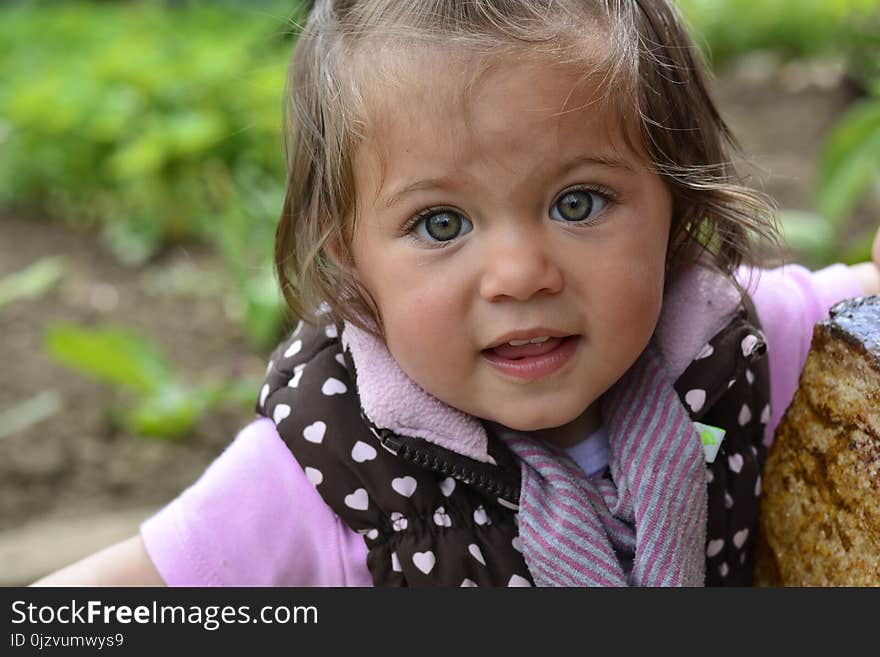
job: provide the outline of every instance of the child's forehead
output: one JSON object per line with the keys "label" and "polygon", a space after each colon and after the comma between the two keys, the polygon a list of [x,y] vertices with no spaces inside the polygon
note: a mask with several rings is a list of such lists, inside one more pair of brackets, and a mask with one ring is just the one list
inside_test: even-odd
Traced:
{"label": "child's forehead", "polygon": [[547,105],[555,99],[550,98],[537,109],[560,112],[576,110],[587,102],[597,112],[612,99],[602,82],[608,77],[601,63],[588,60],[569,61],[525,50],[504,50],[486,53],[465,51],[457,52],[441,46],[397,49],[389,46],[361,57],[358,66],[358,92],[368,116],[363,118],[379,122],[404,103],[438,106],[441,99],[465,108],[484,100],[483,91],[489,87],[510,86],[510,94],[523,93],[516,86],[521,84],[540,86],[549,81],[567,90],[565,96],[554,106]]}
{"label": "child's forehead", "polygon": [[399,53],[393,58],[373,55],[377,66],[361,95],[364,100],[362,140],[359,151],[369,150],[382,162],[395,147],[416,133],[451,149],[457,140],[488,140],[509,133],[511,123],[521,126],[524,134],[534,128],[544,136],[563,127],[570,133],[580,125],[596,134],[601,132],[614,149],[644,160],[644,154],[633,150],[631,137],[638,134],[638,127],[627,118],[620,98],[605,87],[602,71],[579,62],[568,62],[539,55],[483,56],[459,53],[444,59],[423,50],[404,57]]}

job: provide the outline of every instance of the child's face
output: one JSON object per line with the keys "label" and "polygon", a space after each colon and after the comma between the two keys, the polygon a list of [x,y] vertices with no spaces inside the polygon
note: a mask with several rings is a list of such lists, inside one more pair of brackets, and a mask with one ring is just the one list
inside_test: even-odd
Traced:
{"label": "child's face", "polygon": [[[592,88],[584,83],[575,88],[575,73],[533,63],[512,63],[489,70],[466,95],[461,88],[464,76],[444,64],[412,70],[412,84],[382,92],[382,123],[356,153],[354,171],[360,217],[352,243],[356,275],[375,300],[382,315],[388,348],[408,376],[440,400],[475,416],[524,431],[563,426],[582,415],[633,364],[652,334],[660,311],[672,200],[659,176],[648,170],[639,156],[623,148],[617,119],[590,106]],[[545,343],[492,350],[501,341],[551,336]],[[414,216],[427,209],[432,213],[408,228]]]}

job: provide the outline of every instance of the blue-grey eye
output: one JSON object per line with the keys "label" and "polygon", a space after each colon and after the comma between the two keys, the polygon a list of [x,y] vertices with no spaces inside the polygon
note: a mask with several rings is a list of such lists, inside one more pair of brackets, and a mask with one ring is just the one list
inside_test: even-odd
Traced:
{"label": "blue-grey eye", "polygon": [[449,210],[441,210],[428,215],[419,220],[415,227],[417,233],[422,237],[430,241],[447,242],[467,233],[473,228],[470,221],[457,212]]}
{"label": "blue-grey eye", "polygon": [[605,206],[606,200],[598,193],[583,189],[572,189],[561,195],[551,208],[551,218],[568,222],[580,222],[588,219],[599,211]]}

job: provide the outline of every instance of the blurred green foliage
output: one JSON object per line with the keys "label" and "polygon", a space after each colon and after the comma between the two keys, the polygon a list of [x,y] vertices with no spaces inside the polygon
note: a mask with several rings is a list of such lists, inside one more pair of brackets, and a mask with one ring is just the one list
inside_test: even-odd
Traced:
{"label": "blurred green foliage", "polygon": [[245,405],[252,404],[258,384],[257,380],[211,380],[193,384],[183,382],[162,350],[148,339],[127,329],[107,327],[98,329],[59,324],[52,327],[46,337],[46,350],[54,360],[92,379],[111,385],[126,396],[126,402],[111,410],[111,416],[117,425],[138,435],[162,438],[180,438],[188,433],[203,414],[220,406],[230,404]]}
{"label": "blurred green foliage", "polygon": [[855,49],[870,42],[876,44],[880,34],[870,31],[869,17],[875,17],[880,4],[877,0],[676,0],[697,41],[704,49],[714,67],[720,67],[746,53],[757,51],[775,51],[790,57],[812,57],[823,54],[855,53]]}
{"label": "blurred green foliage", "polygon": [[820,266],[836,261],[852,263],[870,259],[870,247],[877,224],[856,226],[852,214],[867,196],[874,195],[880,201],[880,0],[677,0],[699,43],[715,68],[721,68],[742,56],[757,51],[772,51],[789,58],[833,57],[844,61],[849,81],[867,95],[849,108],[829,134],[818,163],[815,199],[804,199],[813,202],[816,211],[798,211],[782,208],[779,218],[786,242],[797,258],[812,266]]}
{"label": "blurred green foliage", "polygon": [[63,263],[59,257],[50,256],[33,263],[21,271],[12,273],[0,278],[0,310],[7,304],[20,299],[35,298],[42,296],[62,278],[64,271]]}
{"label": "blurred green foliage", "polygon": [[290,27],[304,13],[299,3],[222,6],[193,3],[178,6],[141,2],[102,4],[69,2],[46,4],[23,3],[3,8],[0,23],[0,186],[0,204],[38,204],[56,216],[75,223],[99,224],[106,242],[123,261],[139,265],[165,245],[192,238],[217,243],[233,272],[246,329],[256,345],[264,348],[275,337],[280,319],[280,295],[271,294],[271,244],[282,196],[283,164],[280,124],[282,87],[291,44]]}

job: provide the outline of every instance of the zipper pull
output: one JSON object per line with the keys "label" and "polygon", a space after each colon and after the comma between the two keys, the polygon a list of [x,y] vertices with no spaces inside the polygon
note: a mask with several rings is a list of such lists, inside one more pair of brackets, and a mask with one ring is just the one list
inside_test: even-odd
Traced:
{"label": "zipper pull", "polygon": [[404,440],[387,429],[378,430],[371,425],[369,427],[374,436],[379,440],[381,446],[394,455],[397,456],[404,442]]}

